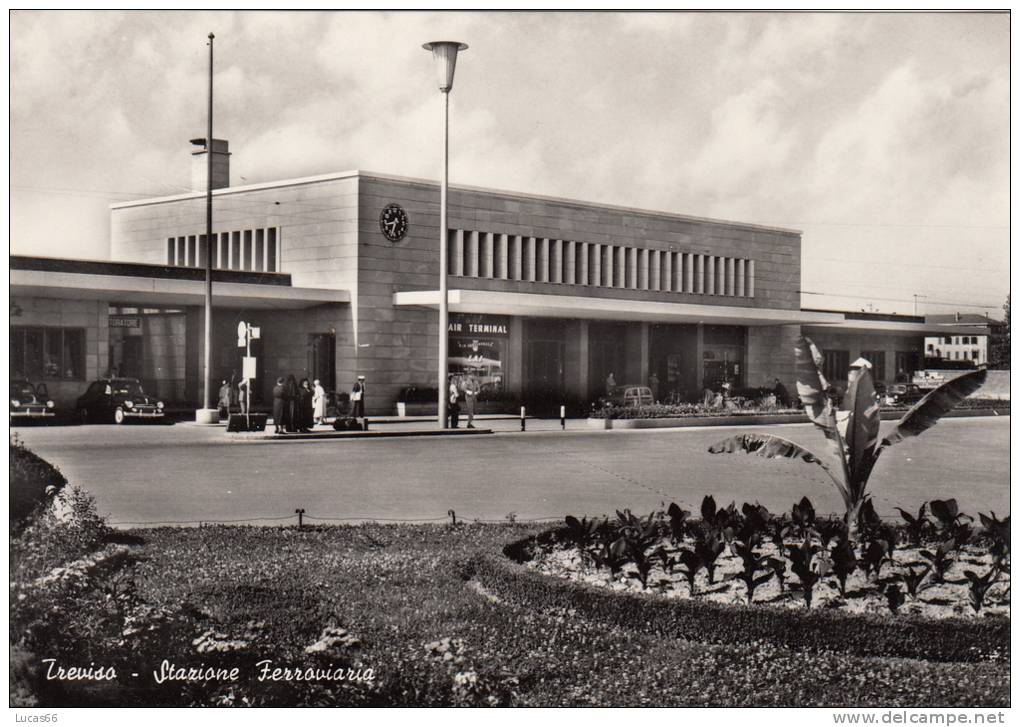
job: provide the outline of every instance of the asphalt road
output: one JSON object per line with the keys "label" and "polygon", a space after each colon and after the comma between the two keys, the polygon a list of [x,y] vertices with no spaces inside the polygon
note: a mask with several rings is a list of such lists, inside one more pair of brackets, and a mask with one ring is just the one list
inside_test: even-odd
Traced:
{"label": "asphalt road", "polygon": [[[640,513],[674,500],[689,509],[710,492],[720,504],[756,500],[774,510],[786,509],[807,494],[822,513],[840,510],[840,498],[817,465],[761,459],[744,455],[709,455],[708,445],[748,428],[703,428],[632,431],[591,431],[574,421],[561,433],[558,422],[531,422],[527,433],[513,432],[514,422],[501,423],[492,435],[312,441],[237,441],[221,430],[186,425],[117,427],[110,425],[27,427],[17,431],[28,447],[59,467],[73,484],[84,486],[97,498],[101,511],[117,524],[255,521],[260,518],[292,518],[296,508],[304,508],[308,518],[421,520],[444,519],[451,508],[460,519],[499,520],[514,512],[518,519],[560,518],[565,514],[602,514],[626,507]],[[879,513],[895,515],[895,505],[914,510],[926,499],[955,497],[965,512],[1009,513],[1009,417],[946,420],[917,439],[906,441],[883,453],[870,483]],[[821,436],[806,424],[763,428],[812,448],[820,446]]]}

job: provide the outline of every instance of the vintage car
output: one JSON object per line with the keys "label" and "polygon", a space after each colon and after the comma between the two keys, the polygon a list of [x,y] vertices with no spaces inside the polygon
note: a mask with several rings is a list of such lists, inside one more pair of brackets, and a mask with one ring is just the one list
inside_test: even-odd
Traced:
{"label": "vintage car", "polygon": [[917,402],[928,393],[917,385],[912,383],[895,383],[886,385],[884,393],[879,393],[882,402],[891,405],[911,405]]}
{"label": "vintage car", "polygon": [[10,422],[19,421],[42,420],[55,417],[55,406],[53,401],[48,398],[48,394],[45,384],[41,383],[36,386],[27,380],[18,379],[10,381]]}
{"label": "vintage car", "polygon": [[654,399],[650,387],[639,385],[623,385],[615,387],[609,394],[608,402],[615,406],[635,406],[650,405],[654,403]]}
{"label": "vintage car", "polygon": [[138,380],[129,378],[108,378],[94,381],[76,403],[76,410],[79,420],[83,423],[95,421],[111,421],[121,425],[130,419],[146,420],[161,419],[164,415],[164,404],[145,394]]}

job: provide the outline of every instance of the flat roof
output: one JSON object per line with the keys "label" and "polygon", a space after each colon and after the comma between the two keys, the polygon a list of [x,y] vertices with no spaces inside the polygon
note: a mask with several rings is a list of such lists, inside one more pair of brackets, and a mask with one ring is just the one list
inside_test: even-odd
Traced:
{"label": "flat roof", "polygon": [[[574,296],[456,289],[448,291],[448,303],[450,312],[477,313],[581,319],[642,321],[664,323],[702,323],[726,325],[770,325],[838,323],[843,321],[843,315],[794,310],[619,299],[597,298]],[[438,308],[440,298],[438,290],[396,292],[393,297],[393,305]]]}
{"label": "flat roof", "polygon": [[[533,200],[591,208],[603,209],[633,214],[660,217],[682,221],[714,224],[749,229],[801,235],[803,231],[790,228],[680,214],[671,212],[599,203],[569,198],[466,185],[451,184],[450,189],[455,191],[481,193],[525,200]],[[341,172],[224,188],[213,190],[213,197],[252,192],[294,186],[306,185],[352,178],[366,178],[439,187],[439,182],[428,179],[379,173],[363,170],[350,170]],[[110,204],[110,210],[196,199],[205,199],[205,190],[174,195],[141,199]]]}
{"label": "flat roof", "polygon": [[[132,263],[79,259],[11,255],[9,266],[10,270],[27,270],[44,272],[155,278],[179,280],[197,280],[204,281],[205,272],[204,268],[155,264]],[[286,273],[213,269],[213,281],[261,285],[291,286],[291,275]]]}
{"label": "flat roof", "polygon": [[[12,265],[10,271],[10,295],[79,300],[101,300],[114,303],[156,306],[203,305],[205,298],[204,270],[142,265],[118,266],[115,272],[103,271],[104,264],[97,261],[64,261],[70,263],[96,263],[92,265],[72,265],[34,266],[21,259],[18,266]],[[213,305],[222,308],[271,309],[301,309],[323,304],[350,303],[350,292],[346,290],[297,287],[290,286],[290,277],[261,273],[240,273],[236,271],[213,271]],[[132,271],[124,268],[167,268],[168,275],[147,275],[138,270]],[[282,278],[284,282],[257,280],[266,275]]]}

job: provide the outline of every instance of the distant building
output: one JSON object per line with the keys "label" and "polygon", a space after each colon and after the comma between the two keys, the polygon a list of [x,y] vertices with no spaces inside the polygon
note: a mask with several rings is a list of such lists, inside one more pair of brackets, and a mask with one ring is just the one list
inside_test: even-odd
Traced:
{"label": "distant building", "polygon": [[924,343],[926,366],[937,368],[937,361],[952,362],[956,365],[966,363],[976,366],[988,364],[988,329],[997,322],[983,315],[969,314],[951,314],[947,315],[926,315],[926,321],[936,327],[941,326],[947,329],[944,335],[926,336]]}

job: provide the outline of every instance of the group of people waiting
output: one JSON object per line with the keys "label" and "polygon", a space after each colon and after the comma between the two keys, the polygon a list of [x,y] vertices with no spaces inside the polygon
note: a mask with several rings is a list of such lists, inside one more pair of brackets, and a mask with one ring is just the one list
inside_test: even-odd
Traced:
{"label": "group of people waiting", "polygon": [[313,426],[324,423],[326,416],[327,395],[318,378],[311,382],[303,377],[299,383],[293,375],[289,375],[285,378],[279,376],[273,389],[273,404],[272,415],[276,434],[309,432]]}
{"label": "group of people waiting", "polygon": [[229,381],[225,379],[221,380],[221,386],[218,393],[218,400],[217,405],[221,419],[227,417],[239,409],[241,414],[247,413],[248,401],[247,390],[248,384],[247,380],[242,380],[237,384],[232,376]]}
{"label": "group of people waiting", "polygon": [[458,376],[454,374],[448,374],[448,408],[447,412],[449,428],[459,428],[459,422],[461,410],[460,401],[464,401],[464,412],[467,416],[467,423],[466,428],[474,428],[473,421],[475,410],[475,404],[481,388],[477,379],[472,375]]}

